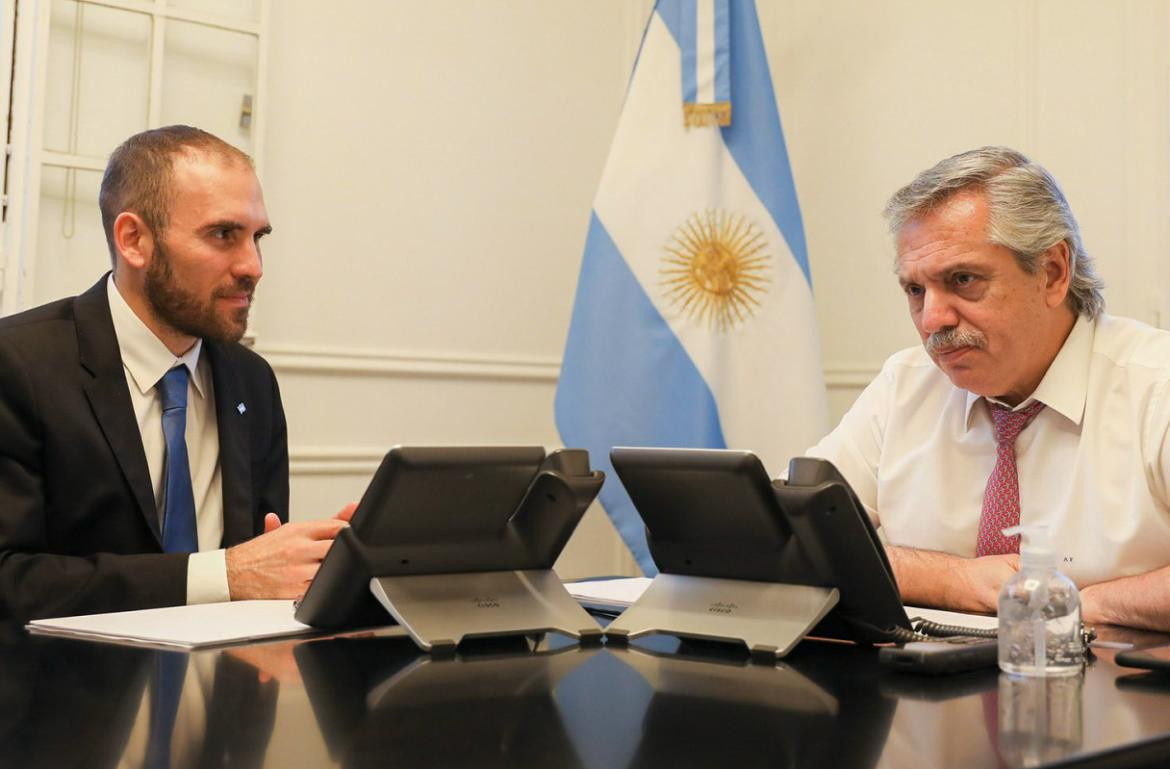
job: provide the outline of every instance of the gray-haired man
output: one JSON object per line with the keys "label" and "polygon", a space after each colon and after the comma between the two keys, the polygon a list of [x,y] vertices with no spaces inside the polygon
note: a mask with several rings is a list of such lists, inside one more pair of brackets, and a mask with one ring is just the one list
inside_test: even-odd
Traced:
{"label": "gray-haired man", "polygon": [[1045,170],[1016,151],[989,146],[942,160],[895,194],[885,210],[897,246],[897,275],[924,346],[892,355],[835,430],[808,453],[830,459],[841,469],[884,532],[897,580],[906,603],[993,612],[1000,586],[1018,568],[1017,541],[1004,539],[999,530],[1015,521],[1048,525],[1062,569],[1081,586],[1085,620],[1170,630],[1170,333],[1103,313],[1102,284],[1081,244],[1077,224],[1059,187]]}

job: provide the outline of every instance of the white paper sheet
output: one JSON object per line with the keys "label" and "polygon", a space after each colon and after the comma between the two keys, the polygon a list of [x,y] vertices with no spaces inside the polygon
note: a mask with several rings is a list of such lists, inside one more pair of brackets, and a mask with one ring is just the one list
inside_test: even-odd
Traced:
{"label": "white paper sheet", "polygon": [[643,577],[602,580],[592,580],[568,583],[565,586],[572,597],[580,602],[623,608],[632,605],[642,594],[650,584],[651,579]]}
{"label": "white paper sheet", "polygon": [[27,626],[32,634],[55,635],[118,643],[191,649],[288,636],[312,632],[313,628],[295,620],[293,602],[289,600],[260,600],[215,603],[36,620]]}

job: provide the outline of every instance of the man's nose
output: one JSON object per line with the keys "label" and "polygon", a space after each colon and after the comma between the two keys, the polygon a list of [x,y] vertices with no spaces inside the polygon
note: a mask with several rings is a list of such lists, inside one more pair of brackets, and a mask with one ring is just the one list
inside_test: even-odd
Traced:
{"label": "man's nose", "polygon": [[956,326],[958,322],[958,315],[949,298],[941,292],[927,290],[923,297],[923,305],[920,320],[921,331],[931,334],[943,329]]}
{"label": "man's nose", "polygon": [[263,272],[263,260],[260,248],[259,242],[252,238],[241,244],[233,265],[233,276],[238,278],[243,277],[249,278],[254,282],[259,280]]}

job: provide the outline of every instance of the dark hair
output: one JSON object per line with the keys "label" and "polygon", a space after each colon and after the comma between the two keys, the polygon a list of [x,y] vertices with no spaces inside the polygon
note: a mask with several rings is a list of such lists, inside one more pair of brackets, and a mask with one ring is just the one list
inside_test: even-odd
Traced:
{"label": "dark hair", "polygon": [[184,151],[191,150],[252,166],[252,159],[239,149],[203,130],[185,125],[173,125],[145,131],[130,137],[111,153],[102,180],[99,195],[99,206],[111,259],[116,266],[117,257],[113,229],[116,218],[123,212],[130,211],[141,217],[151,232],[158,236],[166,230],[172,195],[171,185],[174,157]]}

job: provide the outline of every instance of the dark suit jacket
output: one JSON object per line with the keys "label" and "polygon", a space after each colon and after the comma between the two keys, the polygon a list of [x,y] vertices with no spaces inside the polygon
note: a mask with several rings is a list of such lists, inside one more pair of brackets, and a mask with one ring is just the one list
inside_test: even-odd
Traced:
{"label": "dark suit jacket", "polygon": [[[111,317],[104,278],[83,294],[0,319],[0,618],[25,619],[183,604],[186,599],[187,554],[163,554],[158,526],[158,514]],[[286,425],[274,372],[261,357],[239,345],[205,341],[203,349],[211,365],[216,402],[224,509],[224,546],[235,545],[262,532],[265,512],[275,512],[287,521],[288,466]]]}

